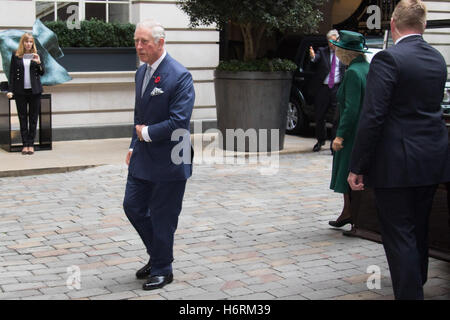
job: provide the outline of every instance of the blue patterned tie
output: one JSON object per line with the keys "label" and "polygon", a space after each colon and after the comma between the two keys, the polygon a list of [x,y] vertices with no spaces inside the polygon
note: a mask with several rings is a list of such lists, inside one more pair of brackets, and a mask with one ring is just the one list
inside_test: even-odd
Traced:
{"label": "blue patterned tie", "polygon": [[151,76],[151,67],[147,65],[146,71],[144,79],[142,88],[141,97],[143,96],[146,88],[150,80]]}

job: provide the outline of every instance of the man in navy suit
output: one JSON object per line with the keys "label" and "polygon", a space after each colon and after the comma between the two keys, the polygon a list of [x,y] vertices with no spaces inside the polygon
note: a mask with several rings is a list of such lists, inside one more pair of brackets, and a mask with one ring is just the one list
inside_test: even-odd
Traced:
{"label": "man in navy suit", "polygon": [[134,37],[136,50],[140,60],[145,63],[137,70],[135,78],[136,90],[134,121],[135,126],[129,150],[126,159],[129,169],[123,206],[125,213],[144,243],[150,258],[148,263],[136,273],[136,278],[148,280],[143,286],[144,291],[160,288],[173,281],[173,272],[172,267],[174,234],[177,227],[187,180],[192,175],[191,147],[189,133],[190,123],[195,97],[192,76],[183,66],[172,58],[165,50],[165,32],[163,26],[151,19],[137,24]]}
{"label": "man in navy suit", "polygon": [[326,137],[326,117],[327,111],[331,108],[335,110],[335,117],[333,125],[333,134],[332,141],[334,138],[337,122],[338,113],[336,108],[337,104],[336,96],[340,83],[343,78],[345,70],[345,65],[341,63],[335,54],[336,47],[328,40],[337,40],[339,36],[338,30],[330,30],[327,34],[328,46],[319,48],[316,53],[311,46],[310,53],[311,61],[316,65],[317,71],[315,75],[314,82],[315,102],[314,100],[315,112],[315,127],[317,142],[313,149],[314,152],[318,152],[325,143]]}
{"label": "man in navy suit", "polygon": [[372,60],[367,80],[366,93],[352,156],[348,181],[353,190],[363,190],[365,185],[374,188],[376,203],[381,229],[382,238],[390,270],[395,299],[424,299],[423,286],[427,280],[428,262],[428,222],[434,196],[438,183],[450,181],[449,170],[449,156],[448,133],[444,122],[440,104],[442,100],[447,74],[446,62],[440,53],[423,40],[422,35],[426,25],[426,8],[422,1],[416,0],[403,0],[396,6],[391,19],[391,29],[394,46],[377,54]]}

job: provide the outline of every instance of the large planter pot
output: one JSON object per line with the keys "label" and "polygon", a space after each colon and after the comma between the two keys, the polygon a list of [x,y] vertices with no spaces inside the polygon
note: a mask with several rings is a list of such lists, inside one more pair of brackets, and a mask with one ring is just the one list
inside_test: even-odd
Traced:
{"label": "large planter pot", "polygon": [[64,55],[65,56],[57,61],[69,72],[83,72],[106,71],[136,71],[137,63],[136,51],[134,47],[120,47],[118,48],[62,48]]}
{"label": "large planter pot", "polygon": [[217,125],[223,137],[219,143],[220,147],[225,150],[251,152],[279,151],[283,149],[286,124],[287,110],[292,79],[292,72],[230,72],[215,70],[215,87],[217,114]]}

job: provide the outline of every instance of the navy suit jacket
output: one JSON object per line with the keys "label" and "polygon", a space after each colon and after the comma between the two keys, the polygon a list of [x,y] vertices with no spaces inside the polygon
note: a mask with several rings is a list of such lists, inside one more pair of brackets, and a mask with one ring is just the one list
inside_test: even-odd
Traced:
{"label": "navy suit jacket", "polygon": [[[330,72],[331,68],[330,55],[331,54],[329,46],[319,48],[316,52],[314,60],[312,61],[316,66],[316,72],[313,80],[314,84],[314,93],[324,81],[327,76]],[[339,81],[342,82],[346,68],[344,64],[339,61],[339,65],[340,77]]]}
{"label": "navy suit jacket", "polygon": [[[129,172],[133,177],[154,182],[165,181],[176,181],[185,180],[191,176],[192,172],[191,154],[191,147],[189,131],[190,127],[190,120],[194,105],[195,95],[192,76],[187,69],[167,54],[155,71],[141,99],[141,91],[147,64],[142,65],[137,71],[135,76],[136,90],[134,121],[135,125],[142,124],[147,125],[151,142],[139,141],[135,128],[130,146],[133,150],[129,166]],[[178,129],[183,129],[184,135],[178,135],[179,139],[172,141],[172,134]],[[155,88],[162,90],[163,94],[155,95],[151,94]],[[183,156],[189,160],[178,163]]]}
{"label": "navy suit jacket", "polygon": [[446,62],[440,53],[417,35],[405,38],[392,47],[376,54],[372,60],[367,80],[365,98],[360,118],[350,166],[350,172],[364,175],[364,184],[370,187],[383,188],[425,186],[450,181],[448,133],[443,118],[441,103],[447,75]]}

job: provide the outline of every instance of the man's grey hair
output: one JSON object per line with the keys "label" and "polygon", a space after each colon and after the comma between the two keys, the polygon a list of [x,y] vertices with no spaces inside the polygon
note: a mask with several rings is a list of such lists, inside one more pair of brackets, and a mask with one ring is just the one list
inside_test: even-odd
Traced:
{"label": "man's grey hair", "polygon": [[155,43],[159,42],[160,39],[164,39],[166,38],[165,31],[164,27],[158,22],[152,19],[150,19],[139,22],[136,27],[136,30],[140,28],[144,28],[150,31],[151,31]]}
{"label": "man's grey hair", "polygon": [[329,39],[333,36],[336,36],[336,38],[339,38],[339,32],[335,29],[330,30],[327,34],[327,39]]}

